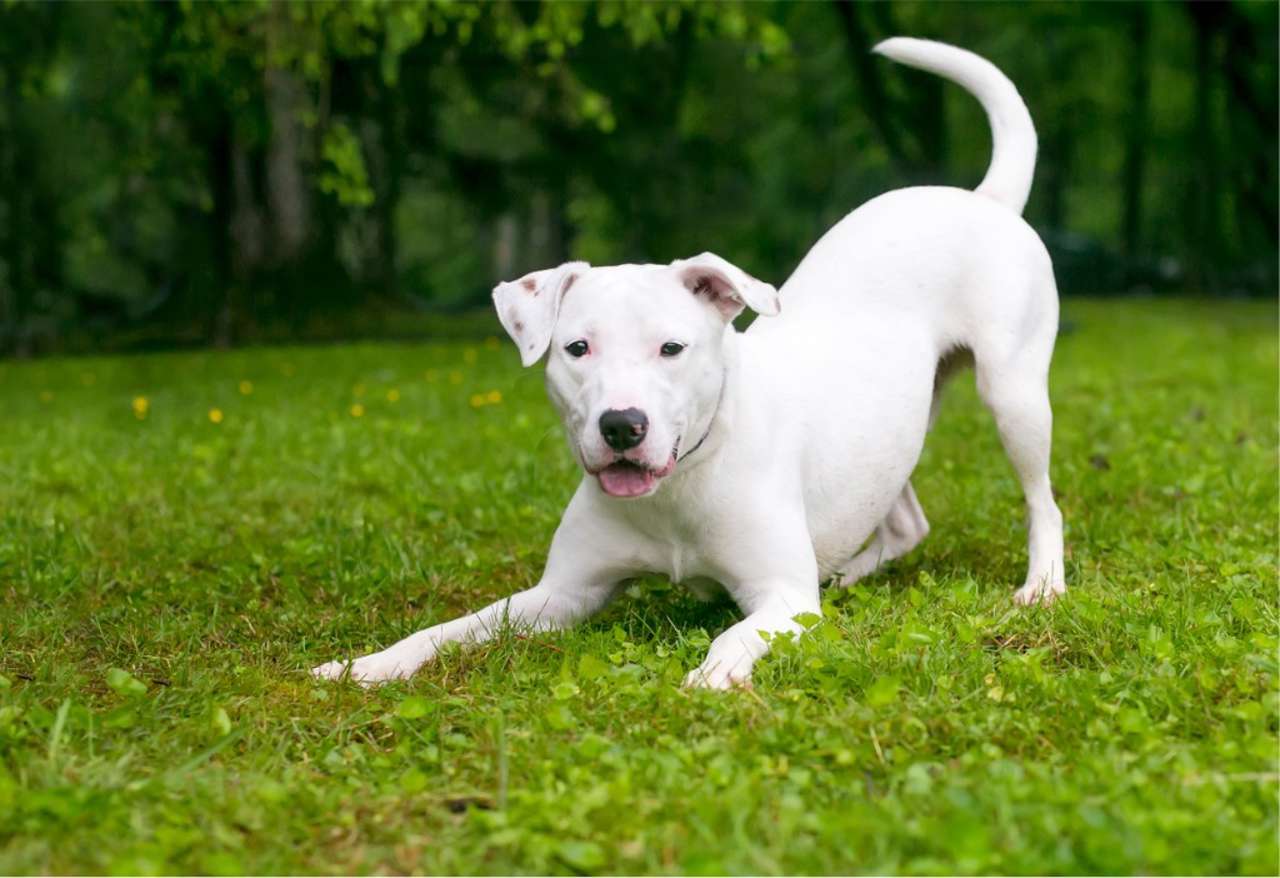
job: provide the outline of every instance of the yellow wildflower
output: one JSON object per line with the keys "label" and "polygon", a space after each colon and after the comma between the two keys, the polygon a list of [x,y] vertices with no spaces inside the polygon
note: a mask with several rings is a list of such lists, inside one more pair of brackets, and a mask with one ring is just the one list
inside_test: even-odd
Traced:
{"label": "yellow wildflower", "polygon": [[365,407],[358,403],[352,405],[350,408],[350,415],[355,418],[361,418],[365,413]]}
{"label": "yellow wildflower", "polygon": [[484,393],[477,393],[470,396],[470,404],[474,409],[488,405],[500,404],[502,400],[502,395],[500,391],[496,390],[492,390]]}
{"label": "yellow wildflower", "polygon": [[224,418],[223,412],[218,408],[211,408],[208,413],[209,420],[214,424],[220,424]]}
{"label": "yellow wildflower", "polygon": [[139,420],[143,419],[147,416],[149,409],[149,401],[147,397],[143,396],[136,396],[132,402],[132,409],[135,416]]}
{"label": "yellow wildflower", "polygon": [[456,385],[461,383],[463,379],[463,375],[460,371],[454,370],[449,372],[448,379],[450,383]]}
{"label": "yellow wildflower", "polygon": [[469,365],[476,364],[478,357],[477,351],[473,348],[468,347],[464,350],[463,357],[465,363]]}
{"label": "yellow wildflower", "polygon": [[393,388],[387,391],[386,396],[387,401],[391,403],[395,403],[399,401],[400,397],[400,393],[398,389]]}
{"label": "yellow wildflower", "polygon": [[250,395],[253,391],[253,385],[251,381],[247,380],[241,380],[238,385],[239,391],[242,395]]}

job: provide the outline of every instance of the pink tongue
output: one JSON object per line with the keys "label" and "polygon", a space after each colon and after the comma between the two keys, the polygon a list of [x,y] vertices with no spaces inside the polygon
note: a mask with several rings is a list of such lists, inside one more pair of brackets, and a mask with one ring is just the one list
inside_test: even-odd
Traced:
{"label": "pink tongue", "polygon": [[614,464],[599,472],[598,477],[601,487],[607,494],[617,497],[635,497],[645,493],[653,486],[654,476],[643,468],[624,462]]}

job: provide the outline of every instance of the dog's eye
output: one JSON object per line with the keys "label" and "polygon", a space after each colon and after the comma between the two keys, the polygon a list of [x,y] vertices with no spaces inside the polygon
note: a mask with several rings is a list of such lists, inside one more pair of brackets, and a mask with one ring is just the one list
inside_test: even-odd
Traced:
{"label": "dog's eye", "polygon": [[584,340],[576,340],[565,346],[565,351],[571,356],[578,359],[588,353],[589,349],[588,343]]}
{"label": "dog's eye", "polygon": [[674,357],[678,355],[685,349],[686,345],[676,342],[667,342],[660,347],[660,352],[663,357]]}

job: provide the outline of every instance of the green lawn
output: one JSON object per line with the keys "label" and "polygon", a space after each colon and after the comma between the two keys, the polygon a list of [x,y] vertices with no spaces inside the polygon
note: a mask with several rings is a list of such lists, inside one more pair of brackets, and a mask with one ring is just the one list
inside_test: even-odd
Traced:
{"label": "green lawn", "polygon": [[309,665],[370,650],[532,583],[577,476],[535,370],[522,371],[505,342],[298,348],[0,364],[0,873],[61,872],[1065,872],[1277,874],[1277,310],[1271,305],[1067,301],[1053,377],[1056,435],[1053,475],[1067,525],[1069,594],[1051,609],[1016,610],[1010,598],[1025,569],[1020,495],[969,378],[956,382],[914,482],[934,528],[922,548],[847,593],[829,593],[826,617],[811,634],[760,662],[754,692],[686,692],[677,685],[736,611],[697,603],[660,578],[638,583],[601,617],[571,633],[506,637],[487,647],[447,654],[409,682],[374,690],[310,680]]}

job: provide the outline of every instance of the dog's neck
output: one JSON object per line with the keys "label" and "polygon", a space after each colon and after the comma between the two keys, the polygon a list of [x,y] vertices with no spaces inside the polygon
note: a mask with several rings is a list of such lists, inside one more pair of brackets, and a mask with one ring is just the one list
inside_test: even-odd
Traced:
{"label": "dog's neck", "polygon": [[677,479],[682,475],[713,456],[712,452],[728,437],[724,426],[731,421],[731,414],[736,405],[736,396],[733,390],[733,384],[738,374],[739,348],[738,350],[739,334],[730,326],[724,340],[724,357],[720,387],[715,403],[698,440],[686,451],[679,455],[677,468],[670,478]]}
{"label": "dog's neck", "polygon": [[688,458],[694,455],[704,444],[709,437],[716,424],[720,409],[723,403],[728,380],[727,368],[722,371],[720,390],[711,416],[706,429],[699,440],[687,451],[678,458],[678,462],[683,462]]}

